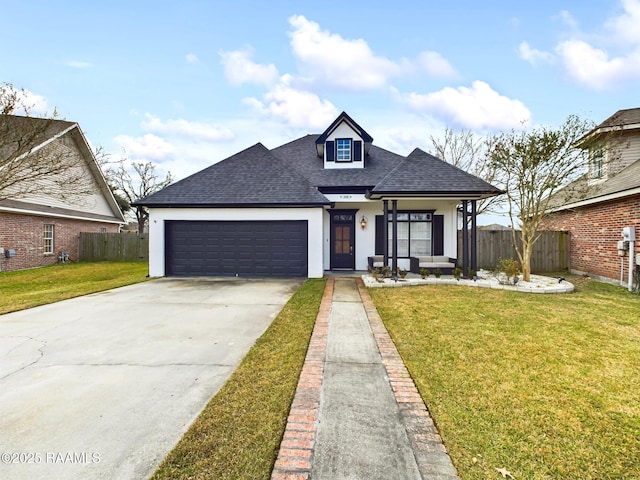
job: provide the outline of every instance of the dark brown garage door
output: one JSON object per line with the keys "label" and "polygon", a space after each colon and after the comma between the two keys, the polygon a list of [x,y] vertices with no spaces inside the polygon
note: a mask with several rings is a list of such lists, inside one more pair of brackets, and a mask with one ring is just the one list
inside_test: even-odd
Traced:
{"label": "dark brown garage door", "polygon": [[308,262],[307,221],[168,221],[165,226],[165,268],[167,276],[199,276],[306,277],[308,273]]}

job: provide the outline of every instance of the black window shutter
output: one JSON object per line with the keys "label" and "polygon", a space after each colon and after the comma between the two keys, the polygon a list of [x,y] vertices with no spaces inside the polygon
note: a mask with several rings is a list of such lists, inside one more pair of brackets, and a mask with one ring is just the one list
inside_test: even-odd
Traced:
{"label": "black window shutter", "polygon": [[335,150],[334,141],[326,141],[325,146],[326,157],[326,161],[331,161],[331,162],[335,160]]}
{"label": "black window shutter", "polygon": [[384,234],[384,215],[375,215],[375,255],[384,255],[384,241],[385,243]]}
{"label": "black window shutter", "polygon": [[433,255],[444,255],[444,215],[433,215],[433,220],[432,224],[433,232],[432,230],[433,238]]}
{"label": "black window shutter", "polygon": [[361,153],[362,147],[362,141],[357,140],[353,142],[353,161],[361,161],[362,159],[362,151]]}

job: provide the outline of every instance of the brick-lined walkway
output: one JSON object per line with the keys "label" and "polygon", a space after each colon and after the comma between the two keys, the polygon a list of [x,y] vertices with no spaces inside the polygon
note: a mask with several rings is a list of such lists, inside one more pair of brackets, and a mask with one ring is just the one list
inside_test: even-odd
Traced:
{"label": "brick-lined walkway", "polygon": [[315,443],[324,361],[327,343],[327,337],[334,285],[334,278],[330,277],[327,281],[320,307],[292,405],[278,456],[271,476],[272,480],[305,480],[310,478],[312,456]]}
{"label": "brick-lined walkway", "polygon": [[[317,433],[327,340],[335,282],[335,277],[329,277],[300,378],[277,459],[272,474],[272,480],[309,480],[311,476]],[[362,281],[360,278],[354,280],[385,369],[391,389],[395,398],[403,425],[421,477],[427,479],[454,480],[458,477],[435,426],[382,321]]]}
{"label": "brick-lined walkway", "polygon": [[422,399],[373,303],[360,277],[356,281],[370,325],[384,364],[393,391],[400,410],[402,419],[421,474],[423,479],[457,479],[457,472],[453,466],[434,423]]}

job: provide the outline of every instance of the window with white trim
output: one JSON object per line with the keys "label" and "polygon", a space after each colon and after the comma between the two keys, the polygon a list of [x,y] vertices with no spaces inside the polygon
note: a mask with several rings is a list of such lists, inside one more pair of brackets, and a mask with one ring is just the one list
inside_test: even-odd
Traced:
{"label": "window with white trim", "polygon": [[[403,212],[397,214],[398,249],[397,256],[400,257],[423,256],[428,256],[432,255],[432,220],[433,216],[431,212]],[[389,241],[388,250],[390,256],[393,250],[393,217],[391,213],[388,216],[388,227]]]}
{"label": "window with white trim", "polygon": [[54,253],[54,224],[44,224],[43,237],[43,245],[45,254],[50,254]]}
{"label": "window with white trim", "polygon": [[351,139],[336,139],[336,162],[351,162]]}

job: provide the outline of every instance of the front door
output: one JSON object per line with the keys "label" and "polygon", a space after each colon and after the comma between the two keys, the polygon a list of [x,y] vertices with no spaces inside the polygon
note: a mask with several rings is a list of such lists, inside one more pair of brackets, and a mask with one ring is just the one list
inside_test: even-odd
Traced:
{"label": "front door", "polygon": [[347,211],[333,210],[331,213],[331,269],[355,269],[355,211],[351,210]]}

